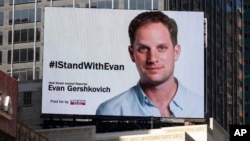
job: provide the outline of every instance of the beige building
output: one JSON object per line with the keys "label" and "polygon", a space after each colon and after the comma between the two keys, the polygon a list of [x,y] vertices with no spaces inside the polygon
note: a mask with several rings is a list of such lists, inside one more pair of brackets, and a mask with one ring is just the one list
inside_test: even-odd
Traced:
{"label": "beige building", "polygon": [[227,132],[212,118],[209,119],[209,124],[205,124],[195,125],[184,126],[166,127],[158,129],[141,130],[133,131],[120,132],[100,133],[95,133],[95,126],[76,127],[72,128],[49,129],[43,130],[37,130],[37,132],[47,138],[51,141],[108,141],[229,141],[229,136]]}

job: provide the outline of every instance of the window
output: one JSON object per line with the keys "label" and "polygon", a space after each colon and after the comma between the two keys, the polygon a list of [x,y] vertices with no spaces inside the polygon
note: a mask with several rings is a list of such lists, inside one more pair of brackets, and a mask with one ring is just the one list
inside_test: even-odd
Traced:
{"label": "window", "polygon": [[[28,34],[28,40],[29,42],[33,42],[34,40],[34,34]],[[28,29],[28,33],[34,33],[34,29]]]}
{"label": "window", "polygon": [[14,50],[13,55],[13,60],[14,64],[16,62],[21,62],[19,61],[20,59],[19,55],[20,56],[19,54],[19,50]]}
{"label": "window", "polygon": [[249,84],[245,84],[245,90],[246,92],[250,91],[250,85]]}
{"label": "window", "polygon": [[26,62],[27,60],[27,49],[21,49],[19,50],[20,56],[20,62]]}
{"label": "window", "polygon": [[3,24],[4,17],[4,13],[2,12],[0,12],[0,26],[4,25]]}
{"label": "window", "polygon": [[[34,58],[34,49],[32,48],[26,48],[24,49],[15,49],[13,52],[13,63],[18,63],[33,62]],[[36,58],[36,61],[40,61],[40,48],[38,47],[37,46],[35,54]],[[9,50],[8,53],[8,62],[10,65],[11,61],[11,50]]]}
{"label": "window", "polygon": [[[14,43],[21,43],[34,42],[34,29],[21,29],[19,30],[15,30],[14,33]],[[38,29],[36,31],[36,41],[40,41],[40,34],[41,32],[40,31],[42,30]],[[9,31],[8,34],[8,43],[11,44],[12,40],[12,31]]]}
{"label": "window", "polygon": [[57,6],[55,7],[60,7],[71,8],[75,6],[75,8],[79,8],[81,6],[78,4],[74,4],[76,5],[70,4],[66,5]]}
{"label": "window", "polygon": [[[15,10],[14,13],[14,24],[30,23],[35,22],[35,9],[25,9],[23,10]],[[37,13],[36,21],[39,22],[41,21],[41,8],[38,8],[36,12],[37,12],[36,15]],[[12,17],[13,11],[10,11],[9,14],[9,24],[12,24]]]}
{"label": "window", "polygon": [[245,19],[244,22],[245,25],[250,25],[250,20]]}
{"label": "window", "polygon": [[26,29],[22,29],[21,32],[21,36],[22,34],[21,38],[21,42],[25,42],[23,43],[28,42],[28,30]]}
{"label": "window", "polygon": [[9,44],[12,43],[12,31],[8,31],[8,42]]}
{"label": "window", "polygon": [[[36,1],[34,0],[14,0],[14,3],[17,4],[22,4],[29,3],[33,3]],[[13,0],[9,0],[9,4],[12,5],[13,4]],[[37,2],[41,2],[41,0],[37,0]]]}
{"label": "window", "polygon": [[194,12],[195,11],[199,11],[200,9],[200,1],[198,0],[194,0],[193,5]]}
{"label": "window", "polygon": [[36,31],[36,41],[40,41],[40,35],[41,31],[40,28],[37,28]]}
{"label": "window", "polygon": [[0,45],[3,45],[3,33],[4,32],[0,31]]}
{"label": "window", "polygon": [[[13,78],[14,78],[19,81],[29,80],[33,80],[33,68],[22,68],[20,69],[14,69],[12,73]],[[34,78],[35,80],[39,79],[40,69],[38,66],[36,69],[35,67],[35,74]],[[11,71],[9,70],[6,72],[10,75],[11,75]]]}
{"label": "window", "polygon": [[244,36],[245,39],[250,38],[250,33],[245,33]]}
{"label": "window", "polygon": [[33,48],[29,48],[28,50],[28,54],[27,58],[28,56],[28,61],[31,61],[29,62],[33,61],[33,55],[34,57],[33,53],[34,55],[33,51],[34,53]]}
{"label": "window", "polygon": [[30,106],[32,103],[32,92],[24,92],[23,102],[23,106]]}
{"label": "window", "polygon": [[0,6],[4,6],[4,0],[0,0]]}
{"label": "window", "polygon": [[20,38],[21,40],[20,35],[21,37],[20,33],[20,30],[15,30],[14,33],[14,43],[20,43]]}
{"label": "window", "polygon": [[[19,10],[18,10],[14,12],[14,22],[15,24],[22,23],[20,22],[21,20],[20,19],[21,15],[21,11]],[[11,16],[11,18],[12,18],[12,17]]]}
{"label": "window", "polygon": [[[152,9],[152,5],[153,5],[153,9],[158,9],[158,0],[153,0],[153,3],[151,3],[151,0],[132,0],[134,1],[130,1],[130,9],[142,9],[140,10],[147,9]],[[128,1],[124,1],[125,9],[128,9]]]}
{"label": "window", "polygon": [[[38,8],[36,12],[37,12],[36,15],[37,13],[36,19],[37,17],[36,21],[38,22],[41,22],[41,8]],[[32,18],[35,16],[31,15],[32,14],[34,13],[32,12],[30,13],[30,19],[34,19]],[[35,20],[33,20],[33,21],[34,21]]]}

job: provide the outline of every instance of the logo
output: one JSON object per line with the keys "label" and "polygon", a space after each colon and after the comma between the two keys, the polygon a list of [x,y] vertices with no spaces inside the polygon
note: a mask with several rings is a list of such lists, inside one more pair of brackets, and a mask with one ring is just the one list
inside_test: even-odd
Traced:
{"label": "logo", "polygon": [[230,141],[238,141],[236,140],[244,141],[248,141],[250,136],[250,125],[230,125]]}
{"label": "logo", "polygon": [[70,105],[86,105],[86,100],[70,100]]}

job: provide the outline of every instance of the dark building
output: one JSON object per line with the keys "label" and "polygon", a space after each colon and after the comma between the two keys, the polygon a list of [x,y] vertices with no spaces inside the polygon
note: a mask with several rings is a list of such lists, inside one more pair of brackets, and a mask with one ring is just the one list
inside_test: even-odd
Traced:
{"label": "dark building", "polygon": [[184,11],[204,11],[207,22],[207,38],[205,52],[205,76],[206,84],[205,88],[206,94],[206,117],[212,117],[216,120],[227,130],[229,130],[229,124],[244,124],[244,119],[243,90],[244,86],[243,71],[244,71],[243,64],[243,47],[241,35],[243,34],[243,31],[240,20],[241,22],[243,16],[242,9],[242,1],[236,0],[169,0],[169,10]]}
{"label": "dark building", "polygon": [[245,122],[246,124],[250,124],[250,0],[244,0],[244,18],[244,48],[245,46],[244,54],[245,58],[244,59],[245,64],[244,69],[245,67],[244,72],[245,89]]}
{"label": "dark building", "polygon": [[[230,124],[244,124],[244,78],[244,68],[243,61],[244,53],[242,40],[243,30],[242,23],[243,15],[242,8],[243,2],[240,0],[90,0],[11,0],[0,0],[0,69],[21,82],[22,85],[26,83],[25,81],[29,80],[27,84],[34,80],[35,89],[23,85],[19,94],[22,96],[22,102],[19,101],[20,117],[24,117],[25,111],[40,111],[39,106],[32,107],[32,100],[38,100],[34,96],[41,94],[41,88],[37,84],[37,80],[42,80],[43,41],[44,7],[52,6],[59,7],[92,8],[123,9],[144,9],[182,11],[203,11],[206,19],[205,26],[206,27],[204,35],[205,39],[204,47],[205,61],[205,105],[206,118],[212,117],[222,125],[228,131]],[[37,119],[37,125],[30,125],[36,129],[42,119]],[[29,126],[29,122],[22,119],[20,120]],[[246,112],[246,117],[249,115]]]}

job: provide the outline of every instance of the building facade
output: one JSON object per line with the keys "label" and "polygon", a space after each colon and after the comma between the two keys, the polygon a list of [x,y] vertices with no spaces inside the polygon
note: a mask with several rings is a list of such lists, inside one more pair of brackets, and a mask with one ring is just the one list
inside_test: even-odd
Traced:
{"label": "building facade", "polygon": [[[160,10],[185,11],[203,11],[206,19],[205,27],[206,27],[204,35],[205,39],[204,47],[205,59],[205,106],[206,118],[213,117],[224,129],[229,130],[229,124],[244,124],[244,108],[243,103],[244,99],[243,58],[244,54],[242,40],[242,36],[243,32],[241,24],[242,18],[242,0],[151,0],[0,0],[0,69],[16,79],[23,84],[27,81],[42,80],[43,40],[44,7],[55,7],[94,8],[119,9],[137,9]],[[24,114],[25,110],[32,111],[32,107],[36,94],[41,94],[41,89],[24,86],[26,88],[22,90],[22,102],[19,102],[19,108],[22,112],[19,114]]]}
{"label": "building facade", "polygon": [[57,129],[52,129],[48,130],[46,129],[42,130],[38,130],[39,133],[45,136],[50,140],[54,140],[67,141],[69,140],[74,141],[81,141],[85,140],[92,141],[130,141],[134,140],[139,141],[198,141],[196,140],[203,141],[224,141],[229,140],[229,135],[214,119],[210,118],[208,123],[201,124],[199,125],[185,126],[165,127],[157,129],[150,129],[137,131],[133,131],[105,133],[95,133],[95,127],[93,126],[77,127]]}
{"label": "building facade", "polygon": [[16,80],[9,76],[5,73],[0,70],[0,140],[14,141],[17,136],[17,123],[18,119],[17,114],[17,107],[18,87],[18,83]]}

